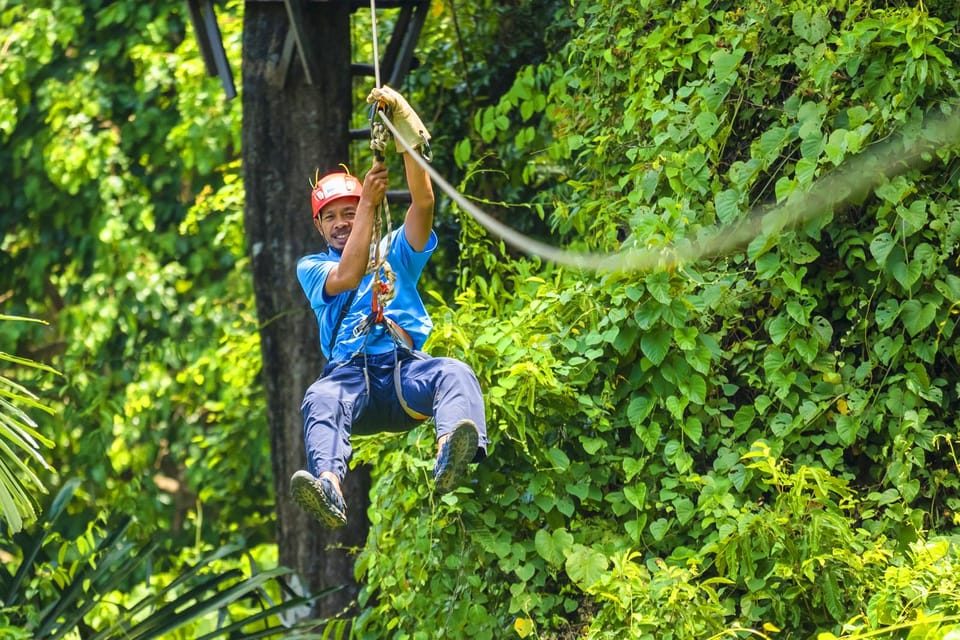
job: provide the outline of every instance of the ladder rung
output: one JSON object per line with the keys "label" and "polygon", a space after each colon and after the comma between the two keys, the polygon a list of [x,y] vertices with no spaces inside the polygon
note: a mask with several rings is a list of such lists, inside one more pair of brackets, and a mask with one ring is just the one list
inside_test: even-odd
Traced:
{"label": "ladder rung", "polygon": [[369,128],[363,128],[359,129],[350,129],[349,136],[351,140],[362,140],[370,138],[371,133]]}
{"label": "ladder rung", "polygon": [[409,191],[393,190],[388,190],[386,194],[387,201],[391,203],[409,203],[412,201],[411,196]]}
{"label": "ladder rung", "polygon": [[352,63],[350,66],[351,74],[354,76],[375,77],[376,73],[374,65],[367,63]]}

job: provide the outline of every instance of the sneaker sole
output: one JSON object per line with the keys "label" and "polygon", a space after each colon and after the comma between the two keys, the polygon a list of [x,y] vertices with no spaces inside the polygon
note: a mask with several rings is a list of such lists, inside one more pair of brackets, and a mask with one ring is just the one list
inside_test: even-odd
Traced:
{"label": "sneaker sole", "polygon": [[291,479],[290,495],[294,502],[323,525],[329,528],[338,528],[346,525],[346,516],[328,497],[323,484],[308,473],[298,471]]}
{"label": "sneaker sole", "polygon": [[475,427],[470,422],[461,422],[454,430],[445,446],[449,446],[449,458],[447,464],[443,470],[435,479],[435,492],[442,495],[451,491],[457,487],[465,474],[468,463],[474,458],[478,445],[478,435]]}

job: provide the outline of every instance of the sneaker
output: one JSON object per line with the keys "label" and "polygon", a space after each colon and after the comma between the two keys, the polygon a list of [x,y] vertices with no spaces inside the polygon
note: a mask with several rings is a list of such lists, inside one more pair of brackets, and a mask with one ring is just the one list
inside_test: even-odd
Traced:
{"label": "sneaker", "polygon": [[347,523],[345,501],[336,486],[330,479],[325,477],[317,478],[306,471],[300,470],[292,476],[290,486],[290,495],[294,502],[328,528],[338,528],[343,526]]}
{"label": "sneaker", "polygon": [[467,465],[476,455],[478,444],[478,434],[474,423],[469,420],[461,420],[450,435],[445,441],[440,449],[434,469],[434,478],[435,492],[442,495],[451,491],[459,485],[466,472]]}

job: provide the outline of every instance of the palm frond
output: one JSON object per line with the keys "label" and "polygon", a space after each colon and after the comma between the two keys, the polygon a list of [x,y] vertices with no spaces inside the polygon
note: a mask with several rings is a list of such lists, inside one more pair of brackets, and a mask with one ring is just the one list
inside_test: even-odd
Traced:
{"label": "palm frond", "polygon": [[[123,593],[143,592],[149,577],[135,578],[159,546],[156,542],[141,547],[126,537],[134,519],[123,517],[108,530],[94,530],[99,542],[85,556],[74,561],[67,571],[70,579],[58,589],[36,589],[40,569],[48,557],[60,557],[63,545],[71,543],[59,537],[66,523],[60,524],[67,505],[79,486],[79,481],[72,479],[58,493],[49,509],[43,513],[34,533],[25,532],[18,535],[23,559],[15,574],[0,572],[0,597],[4,606],[12,607],[25,601],[24,593],[47,593],[45,602],[35,603],[37,613],[31,626],[34,636],[54,640],[81,634],[89,640],[149,640],[168,637],[176,631],[203,620],[216,620],[216,630],[205,632],[204,640],[239,637],[249,638],[320,639],[312,630],[325,621],[305,621],[298,625],[284,625],[280,615],[308,604],[333,589],[314,596],[293,596],[283,579],[292,572],[286,568],[257,569],[251,565],[252,575],[247,575],[233,558],[245,552],[240,545],[226,545],[206,554],[165,585],[153,585],[147,594],[131,604],[123,604]],[[108,603],[117,611],[107,619],[90,614]],[[271,590],[292,596],[276,605],[269,594]],[[244,604],[234,611],[231,606]],[[250,613],[250,602],[256,609]]]}
{"label": "palm frond", "polygon": [[[53,470],[41,453],[41,448],[53,448],[53,442],[40,434],[35,423],[27,414],[25,409],[36,409],[53,415],[53,410],[42,402],[29,390],[6,376],[0,375],[0,513],[12,534],[22,530],[25,524],[37,519],[37,502],[35,494],[47,492],[41,480],[27,464],[27,460],[33,460],[46,470]],[[38,370],[48,373],[59,374],[53,367],[25,358],[0,351],[0,361],[19,367]],[[0,314],[0,322],[15,321],[31,321],[31,319]]]}
{"label": "palm frond", "polygon": [[37,566],[37,560],[47,540],[55,532],[55,526],[78,487],[80,483],[78,479],[70,479],[56,495],[51,505],[42,516],[42,520],[37,527],[39,533],[35,536],[23,534],[16,537],[23,554],[23,558],[16,572],[9,579],[0,581],[0,597],[6,606],[11,607],[19,604],[25,590],[24,585],[35,573]]}

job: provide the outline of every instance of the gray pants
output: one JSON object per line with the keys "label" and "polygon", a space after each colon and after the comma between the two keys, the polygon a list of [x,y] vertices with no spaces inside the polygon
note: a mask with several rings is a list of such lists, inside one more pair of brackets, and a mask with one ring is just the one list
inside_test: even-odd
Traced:
{"label": "gray pants", "polygon": [[[308,471],[315,476],[325,471],[332,472],[342,480],[352,453],[350,435],[409,431],[429,416],[434,418],[437,439],[451,433],[458,422],[464,419],[472,420],[478,429],[479,441],[474,463],[486,457],[488,441],[482,393],[475,374],[469,366],[459,360],[443,357],[433,357],[421,352],[400,351],[366,356],[367,377],[364,372],[364,356],[359,356],[346,363],[331,363],[321,377],[308,388],[301,407],[303,418]],[[421,415],[418,419],[407,414],[397,396],[395,381],[396,358],[400,359],[401,393],[408,407]]]}

